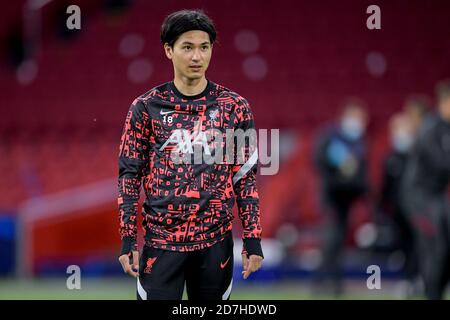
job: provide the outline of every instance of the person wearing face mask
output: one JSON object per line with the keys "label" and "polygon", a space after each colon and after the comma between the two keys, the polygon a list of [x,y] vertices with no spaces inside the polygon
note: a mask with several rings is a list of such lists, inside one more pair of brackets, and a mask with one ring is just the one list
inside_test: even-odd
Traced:
{"label": "person wearing face mask", "polygon": [[418,134],[417,141],[413,149],[406,168],[405,177],[402,183],[402,198],[410,220],[414,228],[414,233],[418,247],[419,265],[419,271],[425,285],[425,294],[428,299],[442,299],[447,285],[450,279],[450,208],[449,199],[450,165],[450,79],[437,85],[438,114],[424,123]]}
{"label": "person wearing face mask", "polygon": [[[391,149],[384,161],[383,168],[383,180],[378,202],[378,227],[382,229],[387,226],[391,226],[390,230],[393,231],[394,244],[394,248],[398,249],[404,254],[405,262],[402,270],[406,279],[404,295],[407,297],[417,294],[420,282],[417,279],[418,271],[416,251],[414,245],[412,228],[409,222],[402,203],[400,193],[401,182],[405,173],[405,169],[411,149],[414,143],[414,134],[417,124],[411,118],[408,112],[403,112],[392,116],[389,123],[390,135]],[[380,238],[384,234],[380,232]]]}
{"label": "person wearing face mask", "polygon": [[430,99],[425,95],[419,95],[415,94],[410,96],[406,99],[403,111],[408,118],[408,120],[412,131],[415,137],[417,134],[424,125],[424,123],[427,123],[430,117],[429,111],[431,106]]}
{"label": "person wearing face mask", "polygon": [[346,104],[336,125],[329,129],[319,138],[315,153],[315,162],[321,181],[321,203],[323,207],[323,211],[327,213],[327,221],[322,248],[322,262],[314,282],[317,289],[330,289],[334,294],[338,295],[342,293],[342,288],[340,260],[340,255],[345,243],[349,211],[357,199],[366,194],[368,188],[366,168],[366,154],[365,133],[368,117],[361,101],[353,100]]}

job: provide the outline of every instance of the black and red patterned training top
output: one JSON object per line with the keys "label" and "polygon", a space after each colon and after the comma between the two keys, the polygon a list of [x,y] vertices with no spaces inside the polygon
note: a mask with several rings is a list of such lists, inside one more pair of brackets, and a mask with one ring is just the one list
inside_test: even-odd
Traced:
{"label": "black and red patterned training top", "polygon": [[203,133],[213,130],[224,136],[229,131],[254,129],[254,120],[248,102],[238,94],[209,80],[208,85],[203,92],[195,96],[186,96],[179,92],[172,81],[156,87],[134,100],[127,115],[122,135],[119,156],[118,203],[122,246],[121,255],[136,249],[137,219],[138,201],[142,184],[145,192],[145,200],[142,213],[146,244],[157,248],[175,251],[190,251],[203,249],[221,241],[232,228],[232,208],[236,199],[239,214],[243,227],[244,250],[249,254],[257,254],[262,256],[260,241],[261,233],[258,192],[256,183],[257,163],[257,148],[250,142],[240,149],[245,156],[243,161],[225,161],[207,162],[177,162],[173,156],[175,154],[193,155],[199,146],[203,154],[215,155],[217,144]]}

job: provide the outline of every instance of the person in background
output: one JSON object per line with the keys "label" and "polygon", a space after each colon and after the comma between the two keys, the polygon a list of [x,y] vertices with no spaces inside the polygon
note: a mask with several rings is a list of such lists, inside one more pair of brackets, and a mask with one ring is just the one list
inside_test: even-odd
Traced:
{"label": "person in background", "polygon": [[419,271],[424,281],[425,289],[425,294],[428,299],[442,299],[445,288],[450,276],[450,216],[449,193],[450,169],[450,80],[441,83],[437,86],[438,114],[428,118],[420,130],[417,139],[406,168],[405,177],[402,183],[402,200],[408,212],[409,218],[414,228],[414,233],[418,247]]}
{"label": "person in background", "polygon": [[411,129],[414,135],[417,135],[423,124],[425,122],[429,119],[430,112],[431,106],[430,100],[427,96],[423,95],[412,95],[406,99],[405,105],[403,110],[405,114],[409,119]]}
{"label": "person in background", "polygon": [[315,280],[315,286],[332,290],[334,294],[338,295],[342,293],[342,286],[340,260],[341,253],[345,243],[350,208],[355,202],[368,191],[365,134],[368,121],[368,116],[362,101],[354,99],[350,101],[345,105],[336,125],[329,129],[319,138],[315,154],[315,163],[321,179],[321,198],[323,207],[328,219],[322,246],[322,262]]}
{"label": "person in background", "polygon": [[[412,117],[407,111],[392,115],[389,124],[391,149],[385,159],[383,165],[383,177],[381,190],[378,202],[378,227],[380,228],[385,225],[391,225],[394,241],[393,247],[398,249],[403,253],[405,260],[402,270],[406,279],[405,288],[405,297],[416,295],[419,287],[417,279],[418,271],[416,251],[415,249],[413,231],[402,203],[400,190],[402,181],[409,156],[414,143],[415,135],[415,131],[420,127],[420,117]],[[416,113],[417,109],[410,109],[414,116],[422,115],[422,113]],[[410,104],[411,108],[415,107]]]}

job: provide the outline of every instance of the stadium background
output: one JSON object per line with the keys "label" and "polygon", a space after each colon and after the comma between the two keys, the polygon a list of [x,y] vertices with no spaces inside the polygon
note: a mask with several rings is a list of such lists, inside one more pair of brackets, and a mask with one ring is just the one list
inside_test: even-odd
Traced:
{"label": "stadium background", "polygon": [[[219,33],[207,77],[236,91],[249,100],[259,129],[280,128],[280,170],[276,176],[260,176],[259,183],[266,258],[263,269],[245,282],[240,280],[240,266],[237,258],[234,298],[309,298],[308,281],[320,259],[319,248],[323,217],[319,207],[317,174],[313,166],[311,153],[318,130],[334,119],[343,101],[350,96],[356,96],[367,102],[370,115],[369,129],[371,186],[375,193],[380,187],[381,162],[388,149],[387,123],[391,114],[402,109],[407,96],[419,93],[433,97],[436,82],[450,76],[450,44],[449,39],[450,3],[446,1],[376,1],[381,9],[382,30],[367,30],[366,25],[368,1],[130,1],[11,1],[2,4],[0,26],[0,298],[134,298],[134,281],[124,276],[116,259],[119,247],[116,189],[118,145],[125,115],[133,99],[157,84],[171,80],[173,66],[164,56],[159,37],[159,28],[166,14],[185,8],[203,8],[215,22]],[[349,293],[345,298],[396,298],[401,258],[396,252],[371,250],[375,238],[370,203],[360,203],[353,209],[345,255],[345,271]],[[375,292],[366,288],[366,267],[371,264],[379,264],[383,271],[383,288]],[[66,290],[66,268],[74,263],[82,269],[82,291]],[[81,9],[81,31],[66,29],[66,7],[76,3]],[[239,238],[239,226],[234,235]]]}

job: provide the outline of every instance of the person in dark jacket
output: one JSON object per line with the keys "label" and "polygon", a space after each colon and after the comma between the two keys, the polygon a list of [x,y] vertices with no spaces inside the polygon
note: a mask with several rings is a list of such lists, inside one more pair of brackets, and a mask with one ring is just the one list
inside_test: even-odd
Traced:
{"label": "person in dark jacket", "polygon": [[368,116],[362,104],[358,99],[348,103],[344,108],[336,125],[325,132],[320,138],[317,145],[315,156],[315,161],[321,180],[321,198],[324,209],[327,213],[328,223],[324,235],[322,250],[322,262],[319,268],[316,285],[325,285],[330,284],[330,289],[336,294],[340,294],[342,290],[340,263],[340,254],[344,246],[350,209],[356,200],[365,194],[368,188],[366,169],[366,146],[364,136],[368,120]]}
{"label": "person in dark jacket", "polygon": [[[415,137],[414,132],[417,124],[412,118],[408,111],[392,115],[389,125],[391,145],[391,149],[385,159],[383,165],[383,178],[381,190],[378,203],[378,216],[379,227],[385,226],[389,226],[393,236],[393,243],[390,244],[390,249],[397,249],[401,251],[406,259],[402,269],[406,280],[406,295],[415,295],[418,271],[416,251],[415,249],[413,231],[401,199],[401,185],[408,159],[413,146]],[[383,233],[380,233],[379,237],[383,237]]]}
{"label": "person in dark jacket", "polygon": [[450,276],[450,216],[449,193],[450,169],[450,81],[440,83],[437,88],[438,106],[438,114],[425,122],[420,131],[414,148],[407,166],[402,189],[402,200],[408,212],[409,218],[414,228],[418,246],[419,262],[420,273],[424,281],[426,297],[430,299],[441,299]]}

